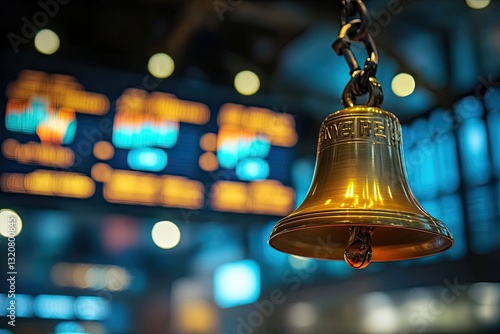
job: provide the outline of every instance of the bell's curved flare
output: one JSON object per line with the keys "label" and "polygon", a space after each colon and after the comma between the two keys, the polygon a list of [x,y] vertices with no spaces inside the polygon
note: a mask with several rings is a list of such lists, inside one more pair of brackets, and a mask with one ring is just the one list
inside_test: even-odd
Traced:
{"label": "bell's curved flare", "polygon": [[396,117],[391,113],[375,107],[354,106],[330,114],[323,122],[320,129],[314,177],[308,194],[301,205],[292,213],[278,222],[272,231],[269,241],[271,246],[281,251],[299,256],[323,259],[343,260],[352,242],[351,232],[358,227],[365,227],[370,231],[371,245],[371,261],[389,261],[402,260],[426,256],[446,250],[453,245],[453,238],[447,227],[440,221],[430,216],[421,206],[411,192],[407,180],[402,152],[401,125]]}

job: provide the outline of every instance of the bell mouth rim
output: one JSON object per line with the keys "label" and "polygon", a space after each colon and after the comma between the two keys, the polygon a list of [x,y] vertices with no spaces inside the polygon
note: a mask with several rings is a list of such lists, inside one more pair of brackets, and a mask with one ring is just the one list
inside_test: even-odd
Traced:
{"label": "bell mouth rim", "polygon": [[[380,226],[410,229],[433,233],[446,236],[453,241],[452,235],[448,228],[440,220],[436,219],[429,215],[412,213],[401,211],[377,210],[355,209],[346,209],[342,210],[321,211],[309,213],[293,213],[288,216],[281,219],[276,225],[276,230],[279,226],[292,224],[298,220],[303,220],[322,221],[329,218],[345,218],[345,221],[336,221],[336,224],[348,226],[371,226],[375,227]],[[372,219],[378,217],[385,219],[383,221],[368,224],[364,221],[356,222],[356,217],[360,220],[367,218]],[[400,224],[394,223],[388,224],[387,219],[393,219]],[[314,224],[318,227],[326,223]],[[420,228],[422,225],[426,226],[426,229]],[[307,226],[311,226],[308,222]]]}
{"label": "bell mouth rim", "polygon": [[[424,257],[442,252],[453,246],[454,242],[452,234],[442,222],[428,215],[404,212],[380,210],[346,210],[324,211],[311,213],[293,214],[278,221],[271,234],[268,241],[269,245],[278,250],[300,256],[328,260],[342,260],[344,248],[348,240],[348,226],[371,226],[375,227],[373,235],[373,255],[372,262],[398,261]],[[325,236],[340,234],[345,234],[342,239],[346,243],[343,245],[339,244],[337,250],[330,256],[321,256],[311,255],[307,248],[316,248],[319,242],[315,241],[306,245],[296,245],[288,244],[282,237],[292,238],[296,232],[315,229],[325,230]],[[421,239],[421,244],[414,244],[413,248],[417,251],[406,249],[402,251],[392,250],[395,246],[387,245],[377,245],[377,237],[381,234],[386,234],[395,229],[404,234],[413,234]]]}

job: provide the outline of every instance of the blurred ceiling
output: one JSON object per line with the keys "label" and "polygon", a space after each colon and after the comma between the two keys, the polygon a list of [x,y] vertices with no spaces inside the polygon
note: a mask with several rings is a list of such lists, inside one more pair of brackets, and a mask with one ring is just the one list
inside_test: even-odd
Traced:
{"label": "blurred ceiling", "polygon": [[[48,0],[47,2],[23,1],[1,2],[0,7],[0,26],[7,32],[21,34],[25,18],[32,23],[37,12],[44,11],[50,15],[44,27],[57,31],[61,40],[61,47],[56,56],[76,61],[128,71],[145,72],[148,58],[156,52],[166,52],[177,62],[174,77],[201,80],[224,86],[232,86],[234,75],[242,69],[251,69],[259,75],[262,83],[261,94],[282,94],[290,97],[290,102],[321,119],[340,105],[339,98],[349,78],[347,66],[342,58],[336,55],[330,47],[338,32],[341,1],[261,1],[239,0],[146,0],[140,1],[94,0],[86,1]],[[380,51],[380,63],[378,77],[385,89],[385,108],[394,112],[404,121],[437,107],[449,107],[459,96],[472,91],[485,81],[492,81],[500,75],[500,24],[498,17],[500,2],[495,0],[485,9],[475,10],[468,7],[465,0],[365,0],[372,22],[370,30]],[[417,81],[417,90],[407,98],[396,97],[390,90],[390,83],[395,74],[403,71],[412,74]],[[36,52],[31,42],[20,45],[21,52]],[[362,47],[354,46],[355,51],[361,64],[364,57]],[[3,38],[3,47],[8,53],[12,51],[8,38]]]}

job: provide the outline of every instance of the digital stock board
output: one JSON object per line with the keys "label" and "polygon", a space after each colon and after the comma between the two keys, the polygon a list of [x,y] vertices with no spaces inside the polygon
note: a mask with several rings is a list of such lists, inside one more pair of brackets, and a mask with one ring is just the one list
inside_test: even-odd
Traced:
{"label": "digital stock board", "polygon": [[224,102],[211,107],[206,103],[178,97],[170,92],[117,85],[120,95],[116,98],[83,86],[75,76],[24,69],[5,85],[4,128],[1,139],[2,164],[0,182],[2,192],[97,201],[127,205],[153,206],[273,215],[285,215],[294,208],[295,192],[290,186],[290,164],[294,147],[298,140],[294,119],[291,115],[260,107]]}

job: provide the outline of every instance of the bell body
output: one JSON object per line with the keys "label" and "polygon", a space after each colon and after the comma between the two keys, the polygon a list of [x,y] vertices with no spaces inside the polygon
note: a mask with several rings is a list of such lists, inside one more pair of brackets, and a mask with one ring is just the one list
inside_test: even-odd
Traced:
{"label": "bell body", "polygon": [[373,230],[371,235],[372,261],[393,261],[421,257],[443,251],[452,246],[453,240],[451,233],[443,223],[429,215],[421,206],[412,194],[407,181],[402,154],[401,126],[397,118],[391,113],[378,108],[363,106],[354,106],[333,113],[324,120],[320,130],[314,176],[309,192],[301,205],[292,213],[278,222],[272,231],[269,241],[271,246],[284,252],[300,256],[324,259],[344,259],[344,252],[350,237],[350,227],[365,226]]}

